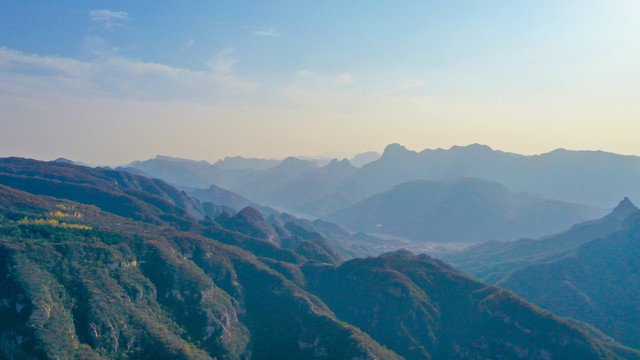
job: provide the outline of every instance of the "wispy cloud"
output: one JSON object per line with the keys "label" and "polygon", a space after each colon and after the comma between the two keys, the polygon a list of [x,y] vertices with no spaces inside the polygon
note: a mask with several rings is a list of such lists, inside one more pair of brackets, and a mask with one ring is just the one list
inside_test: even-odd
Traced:
{"label": "wispy cloud", "polygon": [[223,76],[230,75],[233,67],[238,61],[233,55],[235,49],[231,48],[226,48],[220,52],[216,58],[211,60],[208,64],[210,68],[216,74]]}
{"label": "wispy cloud", "polygon": [[175,67],[159,63],[138,61],[116,56],[99,58],[91,61],[84,61],[62,57],[27,54],[16,50],[0,47],[0,81],[5,83],[4,90],[33,88],[77,95],[94,94],[117,98],[126,97],[145,99],[209,101],[251,92],[260,86],[257,82],[241,78],[234,74],[233,65],[239,61],[230,55],[234,52],[230,49],[222,51],[210,64],[210,68],[205,71],[199,71]]}
{"label": "wispy cloud", "polygon": [[272,27],[268,28],[264,28],[253,32],[255,35],[269,37],[279,37],[280,35],[280,33],[276,31],[276,29]]}
{"label": "wispy cloud", "polygon": [[194,44],[194,40],[192,39],[190,39],[183,47],[181,51],[183,53],[187,50]]}
{"label": "wispy cloud", "polygon": [[124,11],[114,11],[106,9],[98,9],[94,10],[91,10],[89,14],[92,21],[99,22],[103,24],[107,29],[115,25],[118,26],[124,26],[124,22],[129,19],[128,13]]}

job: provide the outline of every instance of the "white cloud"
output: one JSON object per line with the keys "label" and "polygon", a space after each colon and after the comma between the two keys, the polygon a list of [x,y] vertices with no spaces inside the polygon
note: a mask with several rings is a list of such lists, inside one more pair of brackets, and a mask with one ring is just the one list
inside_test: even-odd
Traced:
{"label": "white cloud", "polygon": [[124,26],[123,23],[124,21],[129,20],[129,16],[127,12],[123,11],[114,11],[106,9],[98,9],[94,10],[91,10],[89,14],[92,21],[103,23],[105,27],[109,28],[114,25],[120,26]]}
{"label": "white cloud", "polygon": [[11,49],[4,47],[0,47],[0,71],[14,72],[19,73],[37,71],[44,75],[54,76],[77,77],[81,77],[90,67],[88,63],[66,58],[50,56],[42,56],[35,54],[27,54]]}
{"label": "white cloud", "polygon": [[170,66],[166,64],[138,61],[115,56],[106,57],[91,61],[84,61],[60,57],[29,54],[6,48],[0,48],[0,78],[4,86],[0,88],[0,92],[14,92],[18,89],[34,89],[68,93],[81,96],[85,94],[100,94],[112,97],[129,97],[143,99],[209,101],[251,92],[259,87],[258,83],[233,75],[233,66],[238,60],[231,57],[232,50],[225,50],[212,62],[209,71],[198,71]]}
{"label": "white cloud", "polygon": [[223,76],[231,74],[233,66],[239,61],[236,58],[232,56],[235,50],[236,49],[231,48],[227,48],[222,50],[215,59],[211,60],[208,64],[210,68],[214,73],[218,75]]}
{"label": "white cloud", "polygon": [[255,35],[269,37],[278,37],[281,35],[272,27],[268,28],[266,28],[258,30],[253,32]]}

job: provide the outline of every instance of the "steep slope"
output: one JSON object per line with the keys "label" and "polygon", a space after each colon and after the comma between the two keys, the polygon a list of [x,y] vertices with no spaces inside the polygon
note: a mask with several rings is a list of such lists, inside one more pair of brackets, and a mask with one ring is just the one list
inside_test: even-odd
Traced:
{"label": "steep slope", "polygon": [[[265,220],[260,212],[253,211],[256,215],[248,219],[243,216],[236,216],[236,211],[230,208],[207,202],[200,202],[158,179],[151,179],[131,173],[57,163],[43,162],[32,160],[11,158],[0,160],[0,183],[38,194],[49,195],[95,205],[106,211],[125,217],[156,224],[170,224],[186,230],[195,226],[185,216],[191,215],[196,218],[211,217],[224,222],[227,227],[275,245],[296,251],[302,251],[313,259],[332,263],[355,256],[352,252],[336,253],[333,247],[343,248],[338,238],[330,245],[325,237],[305,238],[292,234],[282,227],[282,234],[277,234],[272,224]],[[244,240],[234,245],[255,249],[265,247],[251,240]],[[369,249],[364,249],[364,243],[357,246],[358,254],[375,254]],[[268,214],[275,214],[275,210],[266,208]],[[258,217],[260,224],[253,222]]]}
{"label": "steep slope", "polygon": [[594,211],[585,206],[560,202],[522,193],[516,194],[509,191],[502,185],[479,179],[461,179],[445,181],[413,181],[401,184],[384,193],[372,197],[331,215],[326,218],[351,230],[390,234],[420,241],[447,242],[476,242],[491,239],[506,239],[525,236],[539,236],[560,230],[594,215]]}
{"label": "steep slope", "polygon": [[277,214],[269,217],[268,220],[272,223],[287,227],[287,224],[291,223],[298,227],[302,228],[308,233],[316,233],[327,241],[328,244],[345,259],[360,257],[375,256],[385,252],[386,241],[377,237],[363,233],[359,233],[353,234],[345,230],[336,224],[317,219],[312,221],[304,219],[300,219],[287,214]]}
{"label": "steep slope", "polygon": [[246,207],[235,215],[231,216],[225,213],[216,218],[216,222],[225,228],[234,231],[259,239],[263,240],[280,248],[292,250],[308,259],[328,263],[338,263],[344,260],[342,256],[338,254],[321,234],[306,229],[293,221],[289,221],[282,225],[276,223],[272,223],[265,219],[261,213],[252,207]]}
{"label": "steep slope", "polygon": [[380,154],[377,152],[373,151],[369,151],[367,152],[361,153],[354,156],[353,158],[349,159],[349,162],[354,166],[359,168],[369,163],[377,160],[380,158]]}
{"label": "steep slope", "polygon": [[209,203],[201,203],[159,179],[152,179],[130,173],[99,168],[92,168],[56,162],[47,162],[18,158],[2,158],[0,162],[0,184],[41,195],[49,195],[98,206],[102,209],[125,217],[158,223],[175,221],[179,222],[182,215],[189,214],[196,217],[215,216],[223,212],[225,208]]}
{"label": "steep slope", "polygon": [[265,197],[265,202],[286,208],[304,212],[308,210],[307,204],[325,197],[329,194],[336,192],[338,186],[344,181],[354,175],[358,168],[353,167],[346,159],[340,160],[334,159],[324,167],[305,172],[291,181],[283,182]]}
{"label": "steep slope", "polygon": [[515,271],[498,284],[512,290],[538,306],[550,310],[559,315],[582,320],[595,326],[622,343],[640,349],[640,275],[640,212],[635,212],[627,220],[623,229],[608,236],[591,241],[560,256],[544,260]]}
{"label": "steep slope", "polygon": [[626,196],[612,212],[602,218],[577,224],[562,232],[537,239],[521,239],[509,242],[492,241],[473,246],[458,252],[441,255],[442,259],[453,264],[458,268],[491,283],[496,283],[514,270],[528,265],[556,253],[567,251],[599,237],[605,237],[622,228],[624,220],[638,209]]}
{"label": "steep slope", "polygon": [[249,200],[238,194],[215,185],[211,185],[210,187],[201,189],[197,188],[185,189],[189,196],[204,202],[210,202],[219,205],[228,207],[238,211],[249,206],[255,208],[265,215],[270,215],[276,213],[277,211],[268,207],[257,204]]}
{"label": "steep slope", "polygon": [[[98,210],[94,207],[57,199],[33,196],[0,186],[0,231],[3,235],[0,239],[0,317],[12,320],[0,322],[1,358],[35,358],[230,359],[253,358],[311,359],[320,354],[330,358],[399,359],[391,352],[386,350],[359,330],[337,321],[325,305],[249,253],[200,236],[151,225],[143,225]],[[106,225],[100,229],[86,227],[97,223]]]}
{"label": "steep slope", "polygon": [[235,179],[227,188],[257,202],[265,204],[269,206],[278,206],[280,202],[276,203],[271,202],[273,193],[282,187],[283,184],[290,182],[304,174],[317,169],[316,162],[291,157],[285,159],[277,166],[253,173],[246,176]]}
{"label": "steep slope", "polygon": [[337,267],[303,266],[303,271],[307,279],[309,291],[319,296],[341,320],[354,324],[391,349],[407,359],[467,359],[471,358],[512,359],[520,358],[535,359],[602,359],[619,357],[637,358],[638,353],[618,346],[599,344],[586,338],[585,334],[568,323],[530,305],[507,291],[475,281],[444,264],[425,255],[415,256],[401,251],[374,258],[352,260]]}

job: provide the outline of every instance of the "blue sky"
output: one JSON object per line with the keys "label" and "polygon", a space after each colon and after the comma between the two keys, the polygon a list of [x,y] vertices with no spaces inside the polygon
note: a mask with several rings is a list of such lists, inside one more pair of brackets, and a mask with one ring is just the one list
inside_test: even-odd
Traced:
{"label": "blue sky", "polygon": [[46,159],[63,156],[91,163],[121,163],[162,154],[214,161],[226,155],[273,157],[327,153],[349,154],[380,149],[394,141],[416,150],[480,142],[507,151],[536,154],[556,148],[597,149],[640,155],[640,145],[633,136],[640,130],[640,24],[640,3],[634,1],[404,1],[400,2],[342,1],[81,1],[32,2],[4,0],[0,5],[0,109],[0,156],[16,155]]}

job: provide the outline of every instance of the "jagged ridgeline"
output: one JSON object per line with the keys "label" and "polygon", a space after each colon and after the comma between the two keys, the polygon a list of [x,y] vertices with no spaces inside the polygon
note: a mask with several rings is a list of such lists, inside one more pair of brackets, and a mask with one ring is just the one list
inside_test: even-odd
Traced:
{"label": "jagged ridgeline", "polygon": [[0,359],[201,359],[466,359],[481,358],[504,359],[525,358],[554,359],[639,359],[640,354],[603,337],[595,337],[565,321],[533,306],[505,290],[473,280],[445,264],[424,255],[417,256],[401,252],[344,262],[330,241],[322,241],[322,235],[282,216],[267,224],[261,214],[252,208],[236,213],[208,211],[203,204],[161,181],[113,171],[19,159],[2,159],[0,163],[0,258]]}

